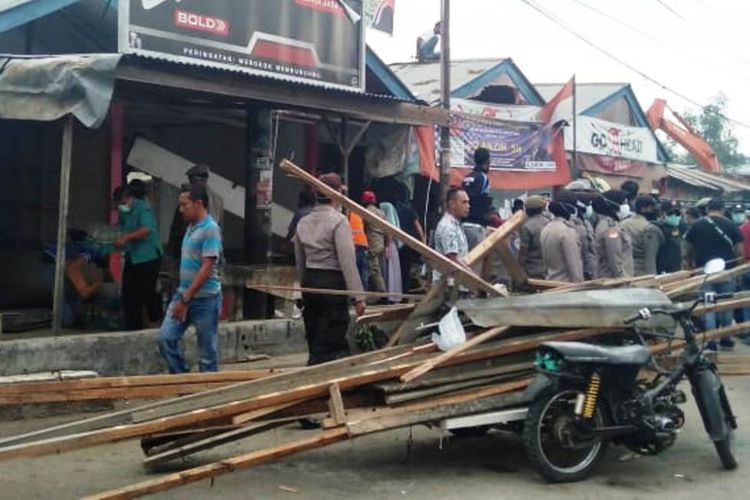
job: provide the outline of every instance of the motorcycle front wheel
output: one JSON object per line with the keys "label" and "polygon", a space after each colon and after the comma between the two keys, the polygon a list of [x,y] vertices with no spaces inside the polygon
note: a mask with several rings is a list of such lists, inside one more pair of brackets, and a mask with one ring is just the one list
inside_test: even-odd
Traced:
{"label": "motorcycle front wheel", "polygon": [[[579,481],[588,477],[605,453],[608,443],[600,438],[587,437],[578,427],[575,411],[575,404],[579,391],[568,389],[551,389],[541,394],[530,406],[524,425],[522,439],[526,455],[540,474],[550,482],[570,482]],[[604,421],[602,409],[598,406],[590,424],[591,429],[604,427]]]}
{"label": "motorcycle front wheel", "polygon": [[692,390],[707,432],[712,437],[718,455],[724,469],[731,470],[736,468],[738,464],[735,457],[734,448],[734,429],[736,425],[724,387],[719,376],[712,370],[704,370],[691,377]]}

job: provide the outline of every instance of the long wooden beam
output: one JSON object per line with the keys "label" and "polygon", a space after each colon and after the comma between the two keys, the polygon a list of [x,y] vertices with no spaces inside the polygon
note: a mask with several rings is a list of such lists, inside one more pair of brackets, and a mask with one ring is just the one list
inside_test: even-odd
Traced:
{"label": "long wooden beam", "polygon": [[132,499],[164,491],[205,479],[219,476],[236,470],[261,464],[305,451],[330,445],[348,439],[348,433],[345,427],[323,431],[312,437],[283,444],[274,447],[256,451],[185,471],[175,473],[162,477],[123,488],[113,490],[86,497],[87,500],[124,499]]}
{"label": "long wooden beam", "polygon": [[24,382],[8,384],[0,384],[0,396],[37,394],[50,392],[59,394],[83,391],[111,389],[133,389],[143,387],[149,388],[203,384],[222,384],[255,380],[284,372],[290,372],[295,369],[273,369],[238,370],[210,373],[198,373],[159,375],[147,375],[116,377],[108,377],[68,380],[61,380],[38,382]]}
{"label": "long wooden beam", "polygon": [[281,162],[280,169],[296,177],[339,204],[360,216],[363,220],[386,233],[387,235],[400,241],[420,254],[442,272],[448,274],[455,273],[459,281],[473,289],[483,291],[493,296],[501,295],[491,284],[486,282],[465,266],[460,265],[441,254],[407,233],[389,223],[344,195],[321,182],[316,178],[290,161],[285,159]]}
{"label": "long wooden beam", "polygon": [[528,385],[532,379],[524,379],[469,393],[443,397],[425,402],[417,403],[382,413],[375,413],[375,417],[362,419],[344,426],[326,430],[311,438],[292,442],[242,455],[211,464],[167,475],[163,477],[86,497],[85,500],[120,500],[137,498],[165,491],[201,480],[215,477],[240,469],[262,464],[269,461],[365,435],[450,417],[516,405],[521,402],[521,395],[518,391]]}
{"label": "long wooden beam", "polygon": [[[200,424],[266,407],[309,398],[322,397],[329,393],[330,384],[337,383],[344,390],[395,378],[422,364],[424,357],[404,358],[397,354],[392,361],[370,366],[358,366],[355,372],[340,372],[336,373],[330,366],[318,365],[334,373],[317,381],[307,374],[293,373],[296,383],[287,389],[275,392],[251,391],[247,385],[234,386],[233,391],[246,394],[246,398],[227,402],[225,398],[211,407],[192,406],[183,413],[160,417],[155,414],[152,419],[141,422],[76,434],[11,445],[0,449],[0,460],[28,458],[78,449],[110,442],[120,441]],[[448,366],[478,361],[504,355],[533,350],[542,343],[553,340],[562,341],[576,340],[619,331],[615,329],[585,329],[545,334],[504,341],[480,350],[463,352],[445,361],[444,366]]]}
{"label": "long wooden beam", "polygon": [[[467,267],[472,267],[486,257],[494,249],[500,249],[500,254],[510,273],[514,273],[517,279],[523,283],[526,279],[525,273],[510,255],[503,255],[503,248],[508,248],[504,241],[524,223],[527,217],[524,211],[518,211],[499,228],[493,232],[470,252],[463,260]],[[423,318],[432,316],[442,304],[441,298],[445,295],[445,290],[442,285],[434,283],[428,293],[409,316],[391,336],[386,346],[390,346],[414,340],[414,335],[408,335]]]}

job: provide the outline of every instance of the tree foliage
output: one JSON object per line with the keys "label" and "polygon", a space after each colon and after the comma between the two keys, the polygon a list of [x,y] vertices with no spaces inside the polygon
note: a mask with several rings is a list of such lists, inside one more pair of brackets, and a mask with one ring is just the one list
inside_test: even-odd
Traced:
{"label": "tree foliage", "polygon": [[[728,100],[724,94],[720,93],[709,104],[703,107],[700,113],[687,112],[682,116],[690,126],[703,137],[713,149],[719,160],[726,170],[730,170],[748,162],[749,158],[739,151],[739,142],[734,133],[732,122],[726,117],[726,111]],[[690,154],[672,156],[675,160],[681,163],[696,163]],[[669,146],[670,153],[674,153],[674,148]]]}

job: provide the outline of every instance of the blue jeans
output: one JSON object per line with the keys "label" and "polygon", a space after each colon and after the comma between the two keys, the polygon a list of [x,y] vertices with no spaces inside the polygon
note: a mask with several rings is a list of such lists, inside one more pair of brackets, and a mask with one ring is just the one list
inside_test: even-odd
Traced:
{"label": "blue jeans", "polygon": [[[733,310],[711,313],[705,315],[705,329],[710,330],[721,327],[731,326],[733,321]],[[730,293],[734,291],[734,284],[733,279],[729,281],[708,284],[703,287],[703,292],[712,292],[719,294]]]}
{"label": "blue jeans", "polygon": [[189,301],[186,320],[182,322],[172,317],[172,312],[178,300],[176,295],[169,304],[159,334],[158,344],[160,352],[167,362],[170,373],[188,373],[189,369],[181,349],[180,343],[187,329],[191,324],[195,326],[200,354],[199,368],[201,372],[218,372],[218,322],[222,305],[222,296],[220,292],[216,296],[194,298]]}
{"label": "blue jeans", "polygon": [[363,286],[363,290],[368,290],[369,278],[368,248],[361,246],[355,246],[356,258],[356,263],[358,270]]}

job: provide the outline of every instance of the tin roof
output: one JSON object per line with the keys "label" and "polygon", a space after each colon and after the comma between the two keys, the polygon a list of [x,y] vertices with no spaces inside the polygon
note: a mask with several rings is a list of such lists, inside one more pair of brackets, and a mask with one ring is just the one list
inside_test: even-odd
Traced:
{"label": "tin roof", "polygon": [[[467,98],[479,93],[483,88],[489,85],[498,85],[498,80],[507,79],[506,83],[516,87],[521,93],[529,104],[542,105],[545,101],[510,58],[482,58],[478,59],[452,60],[450,70],[451,92],[454,97]],[[391,70],[401,79],[416,97],[429,103],[434,103],[440,100],[441,94],[441,65],[439,61],[431,62],[420,62],[395,63],[390,65]]]}
{"label": "tin roof", "polygon": [[[588,109],[616,93],[628,85],[625,83],[580,83],[576,82],[576,105],[579,114],[582,114]],[[553,98],[563,87],[564,83],[544,83],[540,84],[535,84],[536,89],[542,96],[547,101]]]}
{"label": "tin roof", "polygon": [[696,168],[692,168],[684,165],[667,164],[667,175],[671,178],[699,188],[707,189],[719,192],[733,193],[742,192],[750,192],[750,184],[730,178],[724,175],[707,173]]}

